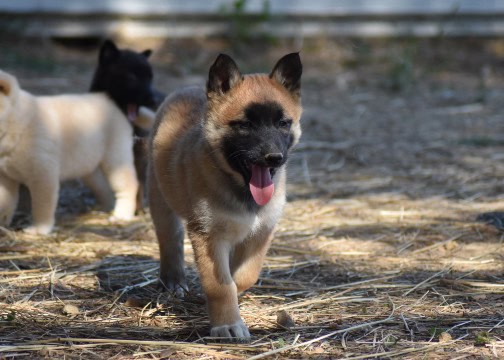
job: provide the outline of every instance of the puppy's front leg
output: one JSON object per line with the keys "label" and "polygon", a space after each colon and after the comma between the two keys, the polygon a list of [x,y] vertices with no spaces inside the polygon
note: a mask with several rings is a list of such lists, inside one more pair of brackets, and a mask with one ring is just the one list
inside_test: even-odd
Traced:
{"label": "puppy's front leg", "polygon": [[250,338],[250,334],[240,315],[238,304],[237,291],[237,287],[232,278],[229,265],[231,247],[229,243],[213,238],[205,234],[189,229],[189,236],[192,242],[196,261],[203,289],[207,298],[212,337],[233,338],[243,340]]}
{"label": "puppy's front leg", "polygon": [[272,229],[266,229],[249,238],[244,242],[236,246],[231,262],[231,272],[239,294],[254,285],[258,278],[262,267],[263,262],[271,241],[273,233]]}
{"label": "puppy's front leg", "polygon": [[29,183],[27,185],[29,189],[32,201],[32,205],[33,225],[24,230],[27,232],[34,234],[49,234],[53,228],[55,220],[54,220],[58,197],[59,185],[59,180],[56,174],[46,173],[39,171],[36,179],[34,179]]}
{"label": "puppy's front leg", "polygon": [[8,226],[11,221],[18,202],[19,190],[19,184],[15,181],[0,174],[0,226]]}
{"label": "puppy's front leg", "polygon": [[115,206],[113,212],[113,218],[116,220],[133,220],[136,207],[136,198],[138,187],[138,183],[134,167],[129,164],[123,164],[113,167],[115,168],[104,167],[104,171],[107,177],[111,187],[115,195]]}

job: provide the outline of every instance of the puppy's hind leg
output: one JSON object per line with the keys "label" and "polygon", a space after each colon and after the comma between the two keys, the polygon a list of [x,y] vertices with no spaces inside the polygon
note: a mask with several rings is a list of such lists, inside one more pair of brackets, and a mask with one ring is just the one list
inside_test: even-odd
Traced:
{"label": "puppy's hind leg", "polygon": [[18,202],[19,192],[19,183],[0,174],[0,226],[8,226],[11,221]]}
{"label": "puppy's hind leg", "polygon": [[114,197],[112,191],[108,182],[103,172],[99,167],[93,173],[83,178],[85,185],[89,187],[92,191],[101,207],[106,211],[111,211],[114,206]]}
{"label": "puppy's hind leg", "polygon": [[149,205],[152,219],[155,226],[156,235],[159,243],[160,255],[160,271],[159,278],[160,286],[168,290],[173,292],[178,296],[183,296],[184,292],[188,290],[184,269],[184,249],[183,245],[184,235],[184,229],[180,220],[166,203],[159,189],[153,174],[148,175],[148,185]]}

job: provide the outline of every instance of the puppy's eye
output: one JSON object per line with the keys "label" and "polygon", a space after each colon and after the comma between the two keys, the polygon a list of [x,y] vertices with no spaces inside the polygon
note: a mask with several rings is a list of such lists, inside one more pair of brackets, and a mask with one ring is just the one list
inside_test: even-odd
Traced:
{"label": "puppy's eye", "polygon": [[289,129],[291,125],[292,121],[290,120],[280,120],[278,124],[278,127],[282,129]]}
{"label": "puppy's eye", "polygon": [[238,120],[237,121],[233,121],[229,124],[232,126],[239,129],[243,130],[247,130],[251,128],[251,124],[250,121],[246,121]]}

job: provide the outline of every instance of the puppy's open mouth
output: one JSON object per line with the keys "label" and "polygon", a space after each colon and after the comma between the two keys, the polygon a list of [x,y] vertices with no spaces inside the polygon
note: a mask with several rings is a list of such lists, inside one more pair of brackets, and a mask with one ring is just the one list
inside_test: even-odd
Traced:
{"label": "puppy's open mouth", "polygon": [[134,123],[138,115],[138,105],[130,103],[130,104],[127,105],[127,116],[128,120],[132,123]]}
{"label": "puppy's open mouth", "polygon": [[271,199],[274,193],[274,184],[272,178],[276,170],[275,168],[268,167],[262,166],[255,164],[251,164],[246,167],[250,173],[249,188],[251,193],[254,200],[259,206],[263,206],[267,204]]}

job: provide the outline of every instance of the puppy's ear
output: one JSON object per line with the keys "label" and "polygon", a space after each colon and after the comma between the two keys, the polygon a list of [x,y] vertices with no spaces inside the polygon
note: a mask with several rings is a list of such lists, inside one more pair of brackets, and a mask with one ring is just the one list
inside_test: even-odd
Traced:
{"label": "puppy's ear", "polygon": [[150,49],[146,49],[148,50],[144,50],[143,52],[140,53],[146,58],[149,58],[151,55],[152,54],[152,50]]}
{"label": "puppy's ear", "polygon": [[0,71],[0,95],[7,96],[9,96],[11,93],[12,89],[12,85],[10,81],[8,76]]}
{"label": "puppy's ear", "polygon": [[286,55],[279,60],[272,71],[269,77],[275,80],[286,88],[293,96],[299,97],[300,95],[301,80],[302,70],[302,66],[300,58],[299,53],[292,53],[287,55]]}
{"label": "puppy's ear", "polygon": [[207,84],[207,94],[214,93],[221,95],[226,93],[240,82],[242,78],[242,76],[234,60],[229,56],[224,54],[220,54],[211,67],[209,71],[209,76]]}
{"label": "puppy's ear", "polygon": [[119,49],[117,47],[113,41],[107,39],[103,44],[101,47],[99,57],[99,61],[101,65],[106,64],[114,61],[119,57],[120,53]]}

